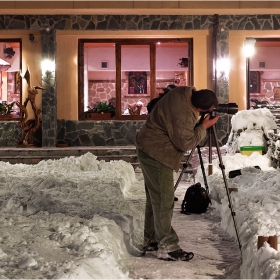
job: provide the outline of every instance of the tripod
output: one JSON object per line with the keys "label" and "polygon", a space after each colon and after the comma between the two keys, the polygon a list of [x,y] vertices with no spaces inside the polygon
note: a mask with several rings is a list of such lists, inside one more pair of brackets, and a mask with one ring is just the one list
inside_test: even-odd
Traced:
{"label": "tripod", "polygon": [[[229,205],[231,212],[235,229],[240,251],[242,246],[240,241],[239,234],[235,219],[235,212],[234,212],[231,200],[226,177],[225,172],[225,167],[222,161],[222,158],[220,150],[218,146],[217,136],[215,123],[213,126],[207,129],[208,133],[209,151],[209,162],[208,175],[211,175],[213,173],[212,156],[212,135],[214,136],[215,144],[216,144],[216,148],[219,160],[219,166],[221,169],[224,183],[228,199]],[[195,150],[195,147],[194,147],[191,151],[187,159],[187,161],[183,164],[183,168],[180,174],[174,187],[174,191],[176,190],[180,182],[185,170],[186,169],[191,158]],[[204,181],[206,190],[209,195],[209,190],[207,181],[205,171],[201,154],[200,146],[198,144],[197,148],[201,167]],[[204,144],[207,142],[207,138],[206,141]],[[203,118],[202,116],[201,121]]]}

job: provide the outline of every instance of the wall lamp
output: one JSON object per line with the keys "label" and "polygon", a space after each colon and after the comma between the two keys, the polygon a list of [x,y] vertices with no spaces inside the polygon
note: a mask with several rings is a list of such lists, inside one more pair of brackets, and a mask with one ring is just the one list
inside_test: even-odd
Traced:
{"label": "wall lamp", "polygon": [[35,43],[35,38],[34,34],[29,34],[29,39],[32,45],[33,44]]}
{"label": "wall lamp", "polygon": [[220,77],[227,77],[229,76],[230,66],[229,58],[219,58],[221,59],[217,59],[216,66],[216,70],[219,78]]}
{"label": "wall lamp", "polygon": [[250,57],[252,57],[254,55],[255,51],[255,47],[256,39],[252,38],[247,38],[243,43],[243,51],[246,58],[246,104],[247,110],[249,110],[251,106],[250,101]]}
{"label": "wall lamp", "polygon": [[246,57],[251,57],[255,52],[255,47],[256,39],[252,38],[246,38],[248,39],[244,40],[243,45],[243,52]]}
{"label": "wall lamp", "polygon": [[54,72],[55,70],[55,62],[52,60],[48,59],[44,59],[41,63],[41,66],[43,75],[47,72]]}

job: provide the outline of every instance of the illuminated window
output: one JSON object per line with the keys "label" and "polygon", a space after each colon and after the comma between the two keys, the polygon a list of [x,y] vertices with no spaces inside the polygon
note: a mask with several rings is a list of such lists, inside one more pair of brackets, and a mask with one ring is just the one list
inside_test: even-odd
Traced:
{"label": "illuminated window", "polygon": [[[12,108],[12,113],[13,117],[19,117],[19,108],[16,106],[16,102],[21,102],[21,96],[22,92],[20,71],[21,69],[21,39],[0,39],[0,103],[8,105],[15,104]],[[4,114],[4,110],[0,110],[0,115]],[[1,109],[4,106],[0,106]]]}
{"label": "illuminated window", "polygon": [[[115,119],[145,119],[147,112],[146,107],[150,100],[156,98],[166,86],[172,84],[177,86],[192,85],[192,39],[160,39],[160,45],[158,39],[118,39],[112,40],[90,39],[79,39],[79,46],[79,119],[86,119],[90,115],[86,112],[95,112],[98,106],[101,108],[105,103],[114,106],[115,110],[111,116]],[[100,114],[96,117],[101,119],[105,118],[105,114]]]}

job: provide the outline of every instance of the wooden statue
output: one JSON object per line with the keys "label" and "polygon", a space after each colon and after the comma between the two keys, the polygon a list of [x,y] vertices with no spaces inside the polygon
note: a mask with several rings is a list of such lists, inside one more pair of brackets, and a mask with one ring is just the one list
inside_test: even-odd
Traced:
{"label": "wooden statue", "polygon": [[[40,119],[41,109],[37,108],[36,105],[35,100],[36,96],[38,93],[37,89],[43,89],[42,87],[38,86],[31,86],[30,79],[30,72],[28,67],[27,70],[24,75],[25,76],[20,75],[27,80],[28,88],[28,96],[24,102],[23,105],[18,102],[16,102],[17,105],[20,109],[20,117],[19,126],[21,127],[22,131],[22,136],[19,140],[19,144],[30,145],[34,145],[34,136],[35,132],[39,129],[40,125]],[[34,119],[28,119],[28,114],[27,107],[29,101],[31,104],[32,109],[34,112]]]}

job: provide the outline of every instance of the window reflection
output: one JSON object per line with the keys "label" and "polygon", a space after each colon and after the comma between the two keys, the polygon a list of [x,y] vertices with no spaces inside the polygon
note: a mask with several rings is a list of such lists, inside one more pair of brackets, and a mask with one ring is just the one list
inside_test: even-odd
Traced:
{"label": "window reflection", "polygon": [[146,107],[150,100],[155,98],[169,85],[183,86],[188,85],[192,85],[193,80],[191,71],[192,69],[192,39],[161,39],[161,44],[158,44],[158,39],[79,39],[79,114],[80,118],[84,119],[85,114],[88,110],[93,111],[96,106],[101,103],[114,104],[115,112],[114,119],[143,119],[148,113]]}
{"label": "window reflection", "polygon": [[121,76],[122,84],[121,105],[122,115],[146,115],[147,111],[146,107],[148,102],[150,101],[150,45],[122,45],[121,48]]}
{"label": "window reflection", "polygon": [[[20,102],[21,98],[21,79],[20,75],[21,59],[21,41],[13,40],[15,41],[0,39],[0,81],[1,85],[0,90],[0,102],[3,104],[11,104],[16,102]],[[15,105],[14,105],[12,114],[19,115],[19,108]]]}
{"label": "window reflection", "polygon": [[115,103],[116,95],[115,87],[116,85],[115,47],[113,43],[107,43],[85,43],[84,46],[84,111],[86,111],[90,108],[96,107],[99,102],[107,102],[108,105],[111,100]]}

